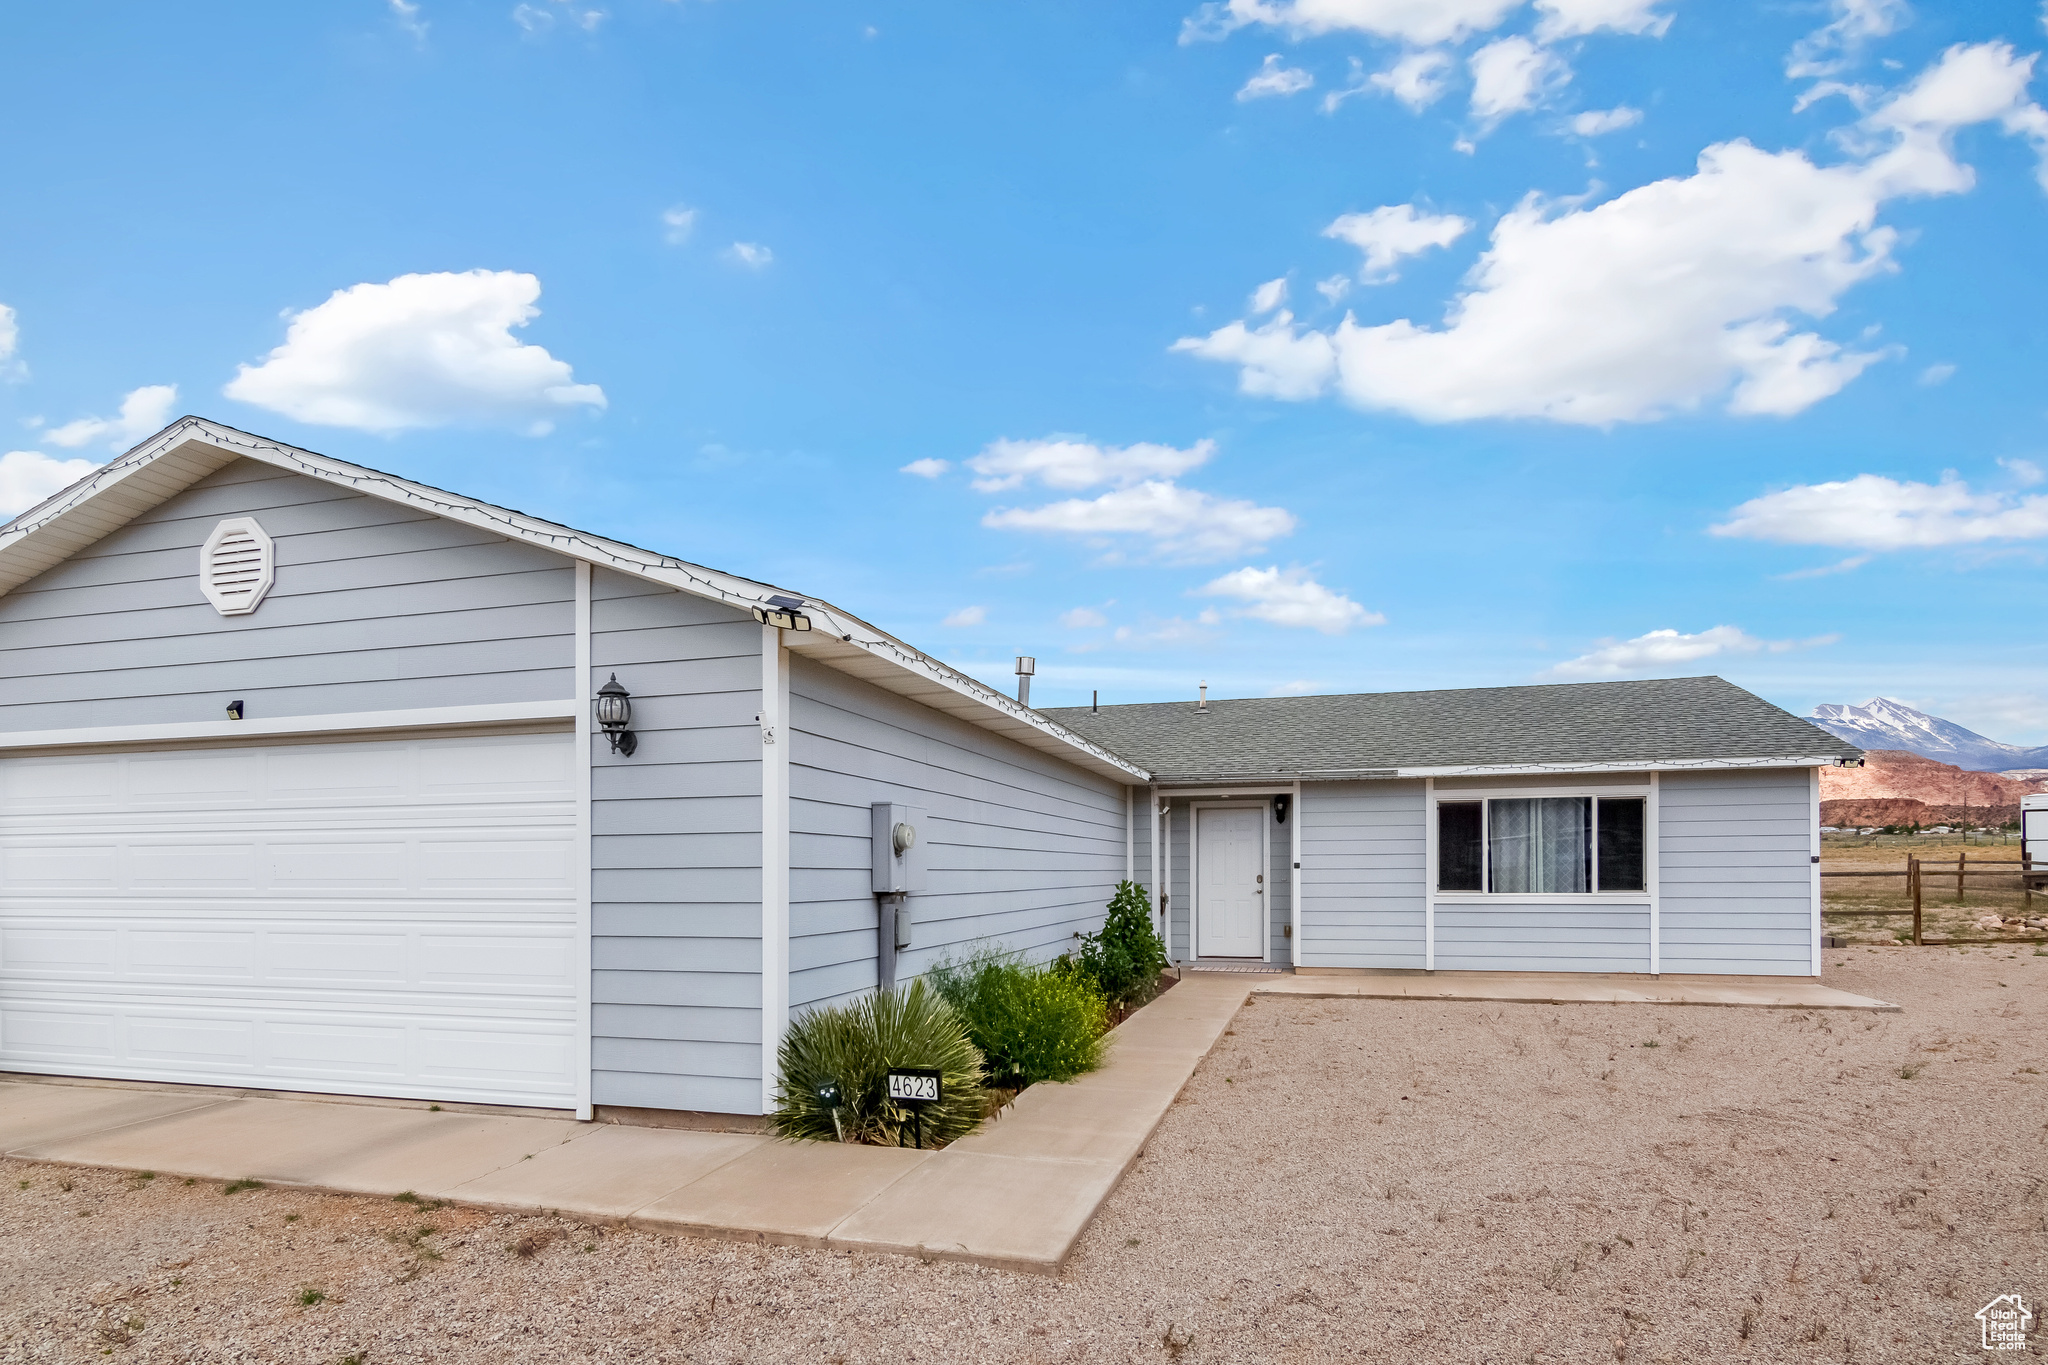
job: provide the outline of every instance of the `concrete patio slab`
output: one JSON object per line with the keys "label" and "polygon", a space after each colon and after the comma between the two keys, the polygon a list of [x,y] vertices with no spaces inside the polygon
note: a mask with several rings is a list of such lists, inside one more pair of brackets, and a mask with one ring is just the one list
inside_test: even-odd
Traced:
{"label": "concrete patio slab", "polygon": [[186,1113],[24,1147],[9,1155],[87,1165],[153,1169],[168,1174],[227,1180],[249,1177],[293,1183],[313,1183],[307,1178],[367,1146],[380,1145],[398,1133],[414,1131],[423,1119],[438,1117],[411,1110],[352,1105],[337,1106],[297,1101],[244,1099],[214,1104]]}
{"label": "concrete patio slab", "polygon": [[557,1141],[528,1160],[519,1158],[493,1171],[449,1188],[446,1196],[464,1202],[513,1209],[566,1208],[590,1216],[623,1219],[673,1191],[698,1180],[771,1140],[753,1135],[606,1125],[566,1143]]}
{"label": "concrete patio slab", "polygon": [[827,1245],[839,1249],[883,1250],[963,1260],[997,1268],[1045,1274],[1056,1274],[1095,1212],[1122,1178],[1129,1161],[1062,1161],[965,1152],[950,1148],[897,1181],[839,1225],[827,1239]]}
{"label": "concrete patio slab", "polygon": [[204,1108],[221,1101],[212,1097],[150,1091],[25,1083],[0,1083],[0,1152],[47,1144]]}
{"label": "concrete patio slab", "polygon": [[561,1146],[594,1137],[603,1130],[571,1120],[454,1113],[415,1114],[417,1125],[396,1129],[347,1153],[304,1162],[281,1180],[333,1190],[362,1193],[411,1192],[435,1198],[452,1198],[458,1188],[483,1176],[535,1160]]}
{"label": "concrete patio slab", "polygon": [[899,1148],[759,1140],[753,1149],[639,1210],[629,1221],[636,1226],[784,1245],[824,1246],[831,1231],[907,1174],[945,1153]]}
{"label": "concrete patio slab", "polygon": [[1297,975],[1256,981],[1251,994],[1411,1000],[1460,1000],[1533,1004],[1618,1003],[1899,1011],[1900,1005],[1829,988],[1811,979],[1666,975],[1661,977],[1498,972],[1378,973],[1310,969]]}

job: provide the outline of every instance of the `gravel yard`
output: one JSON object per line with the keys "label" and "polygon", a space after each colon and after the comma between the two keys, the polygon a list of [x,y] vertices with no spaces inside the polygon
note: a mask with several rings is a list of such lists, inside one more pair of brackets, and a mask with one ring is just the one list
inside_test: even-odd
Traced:
{"label": "gravel yard", "polygon": [[730,1245],[428,1206],[0,1161],[0,1360],[180,1362],[928,1361],[1931,1361],[1978,1355],[1975,1310],[1998,1294],[2048,1295],[2048,956],[2017,950],[1830,951],[1827,984],[1904,1003],[1896,1015],[1715,1008],[1257,999],[1241,1013],[1057,1281],[913,1260]]}

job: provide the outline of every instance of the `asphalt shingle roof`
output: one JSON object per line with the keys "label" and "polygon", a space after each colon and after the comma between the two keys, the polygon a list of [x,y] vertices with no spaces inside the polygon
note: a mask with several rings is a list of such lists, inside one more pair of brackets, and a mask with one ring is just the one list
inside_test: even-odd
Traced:
{"label": "asphalt shingle roof", "polygon": [[1818,756],[1861,757],[1857,747],[1717,677],[1709,677],[1408,692],[1211,700],[1205,714],[1194,701],[1045,709],[1044,715],[1153,772],[1159,782],[1356,772],[1388,774],[1403,768],[1674,763]]}

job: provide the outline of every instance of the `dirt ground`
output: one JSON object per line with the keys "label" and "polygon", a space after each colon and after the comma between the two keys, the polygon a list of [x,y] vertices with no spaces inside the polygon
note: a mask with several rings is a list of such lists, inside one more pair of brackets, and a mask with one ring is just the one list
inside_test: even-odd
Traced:
{"label": "dirt ground", "polygon": [[1057,1280],[912,1260],[733,1245],[398,1203],[0,1161],[0,1361],[291,1362],[297,1363],[659,1361],[1701,1362],[1940,1361],[1979,1357],[1975,1310],[2002,1293],[2048,1308],[2048,953],[1863,947],[1828,953],[1829,984],[1904,1003],[1903,1015],[1600,1005],[1554,1007],[1265,998],[1246,1006]]}

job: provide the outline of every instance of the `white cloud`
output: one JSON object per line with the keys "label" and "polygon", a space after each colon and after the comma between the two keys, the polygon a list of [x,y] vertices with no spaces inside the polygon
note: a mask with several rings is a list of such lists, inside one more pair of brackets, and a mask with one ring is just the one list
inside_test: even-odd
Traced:
{"label": "white cloud", "polygon": [[1632,35],[1662,36],[1672,23],[1672,16],[1656,12],[1657,0],[1535,0],[1539,17],[1536,35],[1545,42],[1585,35],[1603,30]]}
{"label": "white cloud", "polygon": [[1830,576],[1851,572],[1869,563],[1874,556],[1867,553],[1848,557],[1831,564],[1803,569],[1772,576],[1781,581],[1793,581]]}
{"label": "white cloud", "polygon": [[335,292],[326,302],[289,317],[287,340],[256,365],[242,365],[223,391],[227,396],[313,424],[384,433],[454,424],[519,425],[539,434],[564,410],[607,405],[601,387],[574,383],[571,367],[539,346],[520,343],[511,333],[538,315],[539,280],[529,273],[476,271],[404,275],[382,284],[365,283]]}
{"label": "white cloud", "polygon": [[1418,214],[1412,203],[1377,208],[1369,212],[1343,214],[1324,229],[1323,236],[1349,242],[1365,254],[1357,278],[1367,284],[1387,283],[1397,278],[1400,259],[1452,244],[1473,225],[1470,220],[1454,215]]}
{"label": "white cloud", "polygon": [[1786,74],[1793,79],[1806,79],[1838,74],[1856,63],[1868,41],[1888,35],[1911,20],[1911,11],[1904,0],[1832,0],[1833,21],[1796,42],[1787,59]]}
{"label": "white cloud", "polygon": [[673,246],[679,246],[687,243],[693,233],[698,213],[697,209],[681,204],[676,204],[664,210],[661,215],[666,243]]}
{"label": "white cloud", "polygon": [[1287,97],[1312,87],[1314,83],[1313,75],[1304,69],[1283,67],[1280,54],[1270,54],[1264,60],[1260,68],[1237,93],[1236,98],[1240,102],[1269,97]]}
{"label": "white cloud", "polygon": [[1495,29],[1523,0],[1220,0],[1204,5],[1183,24],[1181,42],[1218,38],[1253,23],[1282,28],[1300,36],[1351,30],[1422,46],[1460,39],[1470,34]]}
{"label": "white cloud", "polygon": [[1673,629],[1654,630],[1626,641],[1601,640],[1591,652],[1549,668],[1544,676],[1564,678],[1609,678],[1635,674],[1670,672],[1716,656],[1784,652],[1801,647],[1832,643],[1837,637],[1825,636],[1806,641],[1764,641],[1733,627],[1722,625],[1694,634],[1683,634]]}
{"label": "white cloud", "polygon": [[1620,106],[1609,110],[1590,110],[1579,113],[1571,119],[1570,126],[1573,133],[1582,137],[1594,137],[1640,124],[1643,117],[1643,110],[1625,106]]}
{"label": "white cloud", "polygon": [[0,379],[13,380],[25,377],[26,367],[18,358],[19,330],[16,312],[12,307],[0,303]]}
{"label": "white cloud", "polygon": [[1878,551],[2048,538],[2048,494],[2017,496],[2002,492],[1973,492],[1966,482],[1950,479],[1937,484],[1900,481],[1865,473],[1847,480],[1791,487],[1750,500],[1735,508],[1727,521],[1709,528],[1714,535],[1796,544],[1833,546]]}
{"label": "white cloud", "polygon": [[1925,367],[1918,376],[1916,382],[1925,387],[1937,386],[1945,382],[1955,374],[1957,366],[1951,363],[1936,363]]}
{"label": "white cloud", "polygon": [[1317,291],[1330,305],[1340,301],[1349,293],[1352,286],[1351,277],[1344,275],[1334,275],[1318,282],[1315,287]]}
{"label": "white cloud", "polygon": [[11,517],[32,507],[85,476],[98,466],[95,461],[79,458],[63,460],[35,451],[11,451],[0,456],[0,517]]}
{"label": "white cloud", "polygon": [[1115,490],[1093,499],[1071,499],[1036,508],[997,508],[984,515],[983,525],[993,528],[1072,534],[1097,539],[1129,535],[1149,538],[1158,556],[1181,561],[1214,560],[1249,551],[1295,530],[1296,518],[1284,509],[1260,506],[1250,501],[1222,499],[1163,480],[1152,480]]}
{"label": "white cloud", "polygon": [[1513,113],[1533,107],[1550,92],[1570,79],[1570,69],[1552,53],[1519,35],[1494,41],[1474,52],[1467,62],[1473,79],[1470,110],[1484,124],[1491,125]]}
{"label": "white cloud", "polygon": [[1265,695],[1272,697],[1303,696],[1316,694],[1321,688],[1322,684],[1306,679],[1297,679],[1271,687]]}
{"label": "white cloud", "polygon": [[1204,610],[1192,621],[1177,616],[1163,620],[1151,619],[1139,626],[1119,626],[1112,637],[1117,644],[1138,648],[1193,645],[1211,642],[1215,635],[1214,628],[1221,624],[1221,615],[1213,610]]}
{"label": "white cloud", "polygon": [[513,22],[529,34],[539,34],[551,30],[559,20],[585,32],[595,31],[607,16],[607,11],[597,8],[580,8],[571,0],[554,0],[554,9],[545,4],[527,3],[523,0],[510,11]]}
{"label": "white cloud", "polygon": [[[1373,73],[1369,83],[1389,94],[1414,111],[1419,111],[1437,100],[1444,92],[1453,60],[1450,54],[1439,49],[1427,49],[1406,54],[1385,71]],[[1335,107],[1326,100],[1326,109]]]}
{"label": "white cloud", "polygon": [[2008,471],[2020,486],[2031,486],[2039,484],[2048,478],[2048,471],[2044,471],[2039,464],[2031,460],[2015,457],[1998,459],[1997,463]]}
{"label": "white cloud", "polygon": [[1204,439],[1185,449],[1151,443],[1139,443],[1124,447],[1103,446],[1074,437],[1056,436],[1038,440],[997,440],[965,463],[976,476],[973,485],[980,492],[994,492],[1017,488],[1032,480],[1055,489],[1078,490],[1107,484],[1123,488],[1147,479],[1171,479],[1208,461],[1215,452],[1215,442]]}
{"label": "white cloud", "polygon": [[950,628],[964,628],[978,626],[985,622],[987,614],[985,606],[973,605],[958,610],[946,616],[942,621],[942,626]]}
{"label": "white cloud", "polygon": [[728,259],[747,268],[761,269],[772,263],[774,256],[772,250],[763,244],[746,242],[735,242],[724,253]]}
{"label": "white cloud", "polygon": [[124,450],[168,424],[177,399],[176,385],[151,385],[132,390],[123,399],[118,416],[114,418],[84,417],[44,432],[42,438],[62,448],[79,448],[107,436],[110,449]]}
{"label": "white cloud", "polygon": [[1825,317],[1851,286],[1892,269],[1897,234],[1874,220],[1893,197],[1964,192],[1974,173],[1954,159],[1950,144],[1958,127],[1991,121],[2048,144],[2048,115],[2025,98],[2033,63],[2002,43],[1955,47],[1852,130],[1861,160],[1819,167],[1800,151],[1769,153],[1740,140],[1707,147],[1693,175],[1652,182],[1594,206],[1554,206],[1533,195],[1503,217],[1440,328],[1403,320],[1363,327],[1349,316],[1330,331],[1297,330],[1286,312],[1254,331],[1238,321],[1174,348],[1241,366],[1240,387],[1247,393],[1305,400],[1333,387],[1360,408],[1395,410],[1430,422],[1523,416],[1590,425],[1652,420],[1720,398],[1736,413],[1790,415],[1837,392],[1879,357],[1796,329],[1787,314]]}
{"label": "white cloud", "polygon": [[389,0],[389,6],[395,25],[419,42],[424,43],[428,32],[428,23],[421,16],[421,5],[410,0]]}
{"label": "white cloud", "polygon": [[1230,614],[1290,627],[1307,628],[1331,635],[1342,634],[1355,627],[1384,624],[1385,617],[1311,579],[1305,569],[1269,567],[1264,569],[1248,566],[1215,579],[1197,591],[1200,595],[1231,598],[1247,605],[1232,609]]}
{"label": "white cloud", "polygon": [[1089,607],[1077,607],[1064,613],[1058,618],[1061,625],[1069,629],[1091,629],[1108,625],[1108,618],[1101,612]]}
{"label": "white cloud", "polygon": [[1337,351],[1331,336],[1312,330],[1297,333],[1291,313],[1283,309],[1263,326],[1253,329],[1236,320],[1203,338],[1180,338],[1170,349],[1240,366],[1239,388],[1247,395],[1285,400],[1306,400],[1322,395],[1337,372]]}
{"label": "white cloud", "polygon": [[915,460],[899,468],[900,472],[927,479],[936,479],[948,471],[951,466],[948,460],[927,457]]}
{"label": "white cloud", "polygon": [[1260,285],[1251,296],[1249,310],[1254,316],[1272,312],[1286,302],[1288,295],[1288,280],[1284,276]]}

